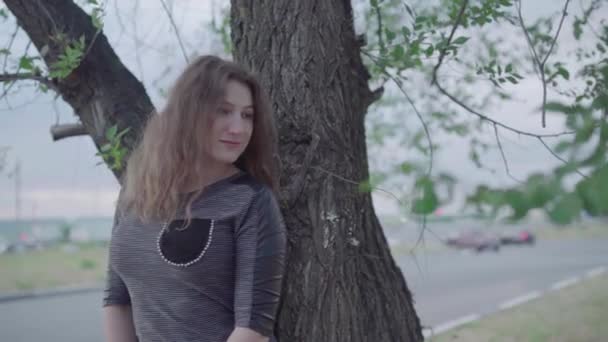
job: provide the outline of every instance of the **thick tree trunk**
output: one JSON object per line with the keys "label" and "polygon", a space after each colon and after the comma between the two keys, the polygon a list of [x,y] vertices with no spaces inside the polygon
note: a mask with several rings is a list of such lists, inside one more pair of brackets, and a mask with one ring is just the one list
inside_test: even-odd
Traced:
{"label": "thick tree trunk", "polygon": [[[59,35],[64,35],[67,41],[77,41],[81,36],[85,37],[88,52],[79,66],[66,79],[56,80],[56,87],[62,97],[75,111],[98,148],[107,142],[105,134],[108,128],[116,124],[120,130],[130,127],[130,131],[122,140],[128,150],[132,149],[148,116],[153,110],[153,106],[142,84],[129,72],[116,55],[102,32],[96,35],[97,31],[88,15],[71,0],[46,0],[42,1],[20,0],[4,0],[5,4],[15,16],[19,25],[27,34],[39,51],[47,51],[41,55],[48,66],[52,65],[64,51],[65,47],[60,42]],[[122,170],[114,170],[115,175],[119,177]]]}
{"label": "thick tree trunk", "polygon": [[271,94],[280,134],[282,206],[289,231],[288,268],[278,326],[280,341],[419,341],[423,339],[419,320],[413,306],[412,298],[402,274],[392,257],[381,227],[373,209],[370,194],[358,192],[358,186],[346,180],[362,181],[368,178],[368,168],[364,126],[365,113],[374,96],[368,85],[369,76],[362,62],[353,27],[351,1],[310,0],[306,1],[281,0],[265,1],[232,0],[232,35],[235,59],[258,73]]}

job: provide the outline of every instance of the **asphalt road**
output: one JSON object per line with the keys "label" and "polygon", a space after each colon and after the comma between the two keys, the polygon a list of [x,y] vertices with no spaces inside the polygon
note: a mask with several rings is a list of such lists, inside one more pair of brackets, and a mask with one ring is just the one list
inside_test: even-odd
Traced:
{"label": "asphalt road", "polygon": [[[408,256],[398,259],[414,297],[417,310],[424,325],[434,326],[472,314],[483,314],[496,311],[498,307],[514,298],[537,291],[544,291],[557,282],[581,275],[591,269],[608,265],[608,240],[576,240],[572,241],[540,241],[535,247],[503,247],[499,253],[491,252],[476,254],[451,250],[417,255],[416,259]],[[81,294],[18,300],[0,304],[0,341],[12,342],[31,341],[91,342],[102,341],[101,322],[101,291]]]}
{"label": "asphalt road", "polygon": [[424,326],[434,326],[466,316],[475,314],[480,315],[496,311],[499,306],[523,295],[546,291],[558,282],[582,276],[590,270],[608,266],[608,240],[597,239],[592,240],[552,241],[538,241],[535,247],[521,246],[503,246],[499,252],[485,252],[478,254],[453,250],[443,253],[418,254],[416,258],[410,257],[403,257],[398,260],[410,288],[414,295],[415,305]]}

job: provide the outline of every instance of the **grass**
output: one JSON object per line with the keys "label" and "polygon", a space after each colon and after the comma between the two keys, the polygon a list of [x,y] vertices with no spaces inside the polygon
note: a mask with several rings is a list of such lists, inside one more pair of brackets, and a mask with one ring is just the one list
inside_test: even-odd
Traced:
{"label": "grass", "polygon": [[78,245],[76,249],[71,251],[63,246],[56,246],[48,249],[17,254],[10,254],[0,255],[0,268],[2,276],[0,278],[0,293],[50,288],[66,286],[88,285],[100,283],[104,279],[107,261],[107,247],[86,244]]}
{"label": "grass", "polygon": [[562,227],[553,227],[541,228],[535,231],[539,239],[549,240],[568,239],[583,239],[604,238],[608,238],[608,224],[604,223],[582,223],[580,224],[574,224],[570,226]]}
{"label": "grass", "polygon": [[441,342],[520,342],[543,342],[547,341],[556,342],[583,342],[608,341],[608,275],[604,275],[556,292],[552,292],[541,298],[506,311],[500,312],[435,337],[429,337],[426,341]]}

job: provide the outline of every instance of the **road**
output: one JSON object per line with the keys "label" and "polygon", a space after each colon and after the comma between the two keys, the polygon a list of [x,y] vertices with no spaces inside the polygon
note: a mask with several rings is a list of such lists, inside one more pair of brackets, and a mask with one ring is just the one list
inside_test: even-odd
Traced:
{"label": "road", "polygon": [[519,296],[532,293],[545,291],[557,282],[582,275],[589,270],[608,266],[608,240],[598,239],[594,240],[581,240],[539,241],[535,247],[521,246],[504,246],[498,253],[486,252],[478,254],[453,250],[443,253],[418,254],[416,258],[404,256],[398,260],[410,288],[414,295],[416,309],[424,325],[432,326],[473,314],[484,314],[495,311],[499,305]]}
{"label": "road", "polygon": [[[589,270],[608,265],[608,240],[590,240],[554,241],[539,241],[535,247],[515,246],[503,247],[499,253],[490,252],[479,254],[466,253],[450,250],[417,255],[416,260],[409,256],[397,258],[413,293],[417,310],[424,325],[434,326],[472,314],[483,314],[495,311],[501,305],[516,297],[538,291],[544,291],[556,282],[583,274]],[[93,342],[102,341],[101,324],[101,292],[91,292],[82,294],[20,300],[0,304],[0,341],[14,342],[31,341]]]}

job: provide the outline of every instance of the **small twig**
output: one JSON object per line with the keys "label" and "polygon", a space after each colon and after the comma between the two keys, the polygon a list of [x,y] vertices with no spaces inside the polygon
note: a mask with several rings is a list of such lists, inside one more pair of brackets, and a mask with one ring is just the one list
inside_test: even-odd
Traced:
{"label": "small twig", "polygon": [[497,125],[493,125],[496,139],[498,147],[500,151],[503,161],[507,175],[512,179],[517,182],[523,184],[524,182],[516,178],[511,174],[506,156],[500,140]]}
{"label": "small twig", "polygon": [[386,48],[384,44],[384,42],[382,34],[382,17],[379,4],[377,4],[375,8],[377,19],[377,32],[379,45],[382,53],[384,53]]}
{"label": "small twig", "polygon": [[521,0],[518,0],[517,4],[519,23],[523,31],[532,54],[533,61],[538,70],[542,84],[543,93],[542,112],[542,127],[546,128],[546,114],[547,92],[547,81],[545,71],[545,65],[555,46],[563,25],[564,20],[567,15],[567,10],[570,0],[566,0],[563,10],[561,19],[558,28],[552,41],[549,49],[545,56],[541,59],[533,44],[523,19],[521,7]]}
{"label": "small twig", "polygon": [[[20,27],[17,23],[15,29],[15,30],[12,34],[7,47],[6,46],[6,50],[10,51],[20,28]],[[3,72],[6,71],[7,61],[8,63],[8,58],[9,54],[5,54],[3,64]]]}
{"label": "small twig", "polygon": [[[434,153],[434,149],[431,136],[430,131],[427,124],[411,98],[408,94],[403,87],[401,80],[392,75],[383,69],[382,71],[384,75],[395,83],[410,104],[422,125],[429,145],[429,156],[430,160],[429,165],[427,172],[427,176],[430,176],[433,168]],[[364,52],[373,62],[379,65],[375,57],[370,54]]]}
{"label": "small twig", "polygon": [[446,54],[449,46],[454,36],[456,31],[460,24],[464,16],[464,13],[468,4],[468,0],[464,0],[461,7],[456,21],[453,26],[447,41],[444,48],[441,50],[438,61],[433,70],[433,74],[431,84],[432,85],[437,83],[437,76],[438,70],[442,64]]}
{"label": "small twig", "polygon": [[429,178],[433,170],[434,155],[434,148],[432,140],[428,126],[424,119],[411,98],[408,94],[404,89],[402,84],[400,80],[391,75],[385,71],[386,75],[395,82],[402,93],[406,98],[410,105],[413,109],[422,125],[425,132],[425,135],[427,139],[429,147],[429,166],[426,174]]}
{"label": "small twig", "polygon": [[[544,140],[540,137],[538,139],[549,152],[556,158],[562,162],[566,165],[572,164],[562,158],[546,144]],[[582,173],[578,168],[574,171],[582,177],[586,179],[590,178],[589,177],[583,173]]]}
{"label": "small twig", "polygon": [[172,15],[164,0],[160,0],[161,3],[166,13],[175,32],[179,44],[184,57],[187,63],[189,63],[189,59],[185,50],[179,31]]}
{"label": "small twig", "polygon": [[[312,168],[322,172],[326,174],[350,184],[359,186],[362,183],[352,180],[348,179],[329,171],[324,169],[324,168],[318,166],[314,166],[310,168]],[[371,187],[371,190],[376,190],[387,194],[395,199],[400,205],[405,206],[405,205],[397,196],[390,192],[386,190],[376,187]]]}

